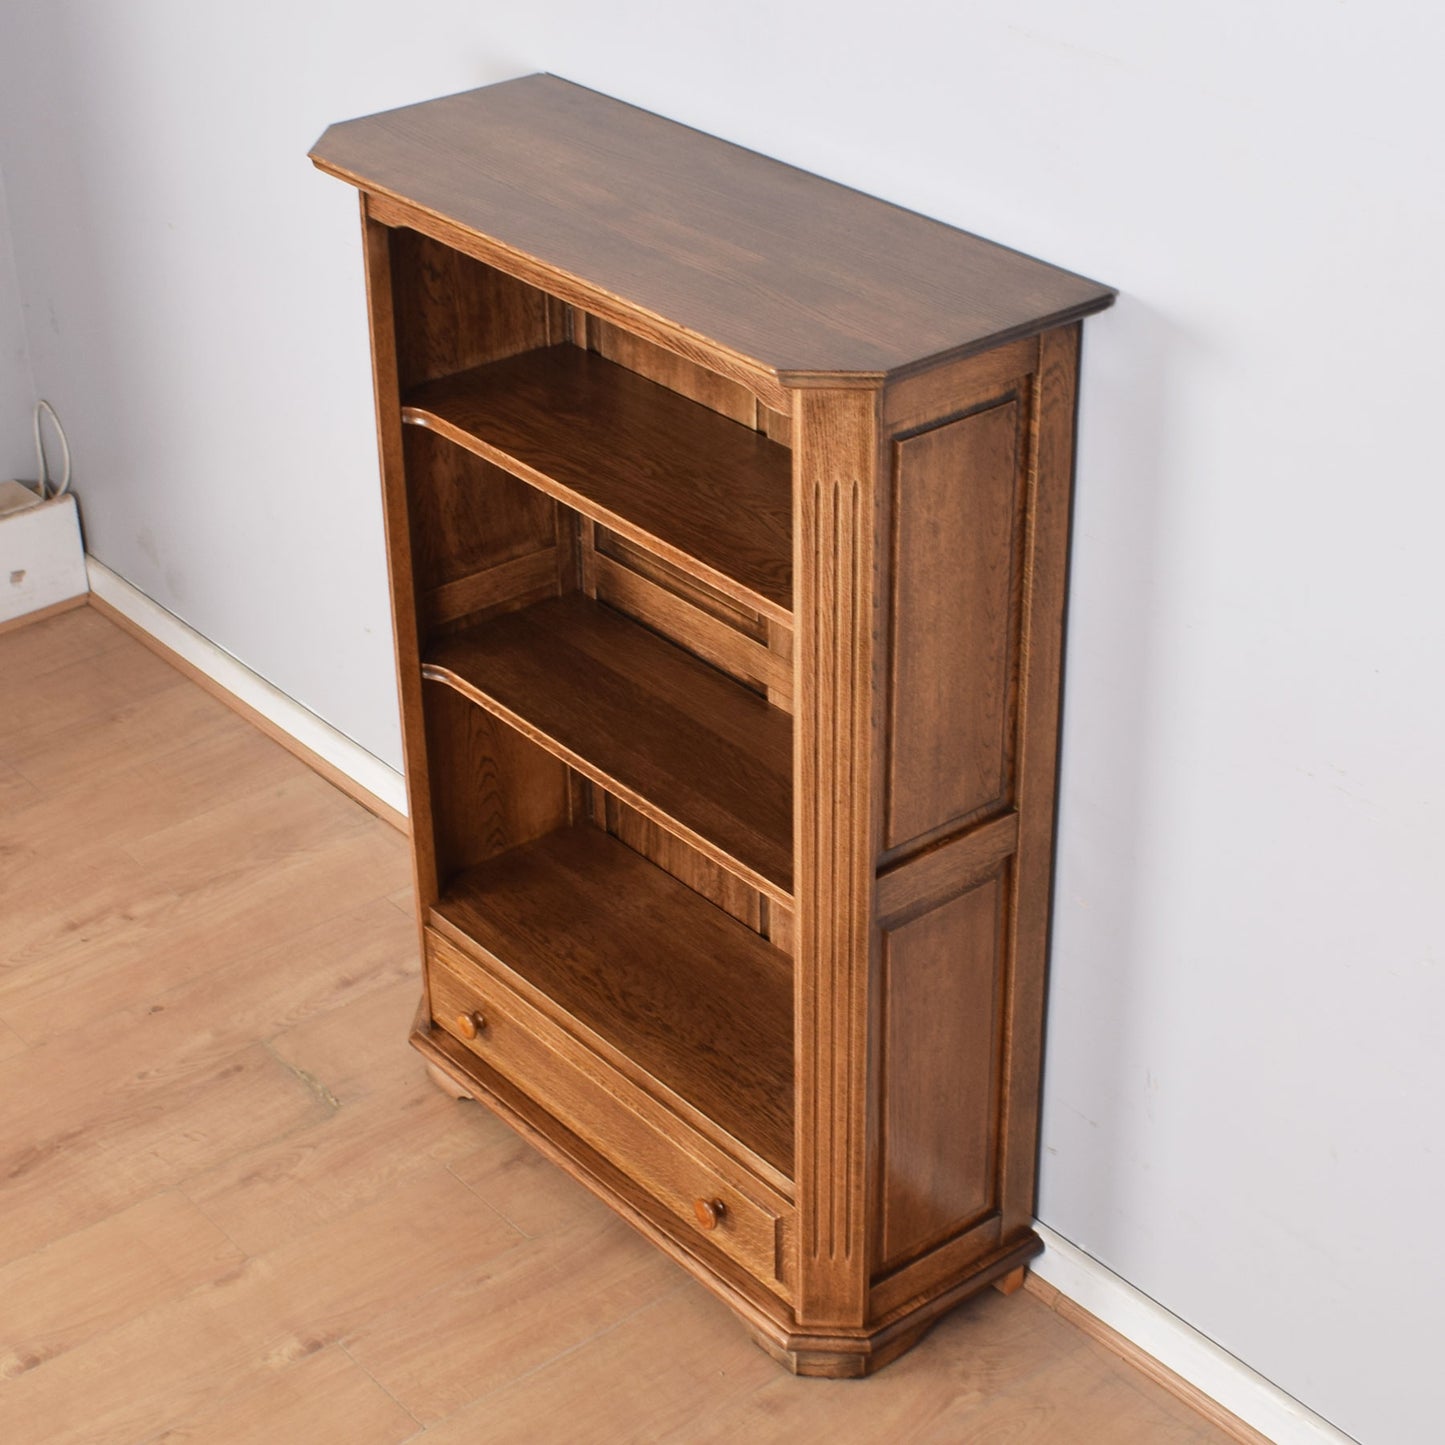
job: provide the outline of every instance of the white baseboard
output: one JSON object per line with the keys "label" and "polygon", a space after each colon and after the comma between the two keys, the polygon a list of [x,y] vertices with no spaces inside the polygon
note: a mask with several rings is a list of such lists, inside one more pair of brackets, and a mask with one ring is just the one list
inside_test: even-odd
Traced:
{"label": "white baseboard", "polygon": [[1358,1445],[1355,1441],[1100,1263],[1046,1226],[1035,1225],[1046,1251],[1030,1263],[1032,1271],[1041,1279],[1276,1445]]}
{"label": "white baseboard", "polygon": [[91,556],[85,562],[91,592],[155,640],[326,763],[404,817],[407,810],[405,782],[401,774],[277,688]]}

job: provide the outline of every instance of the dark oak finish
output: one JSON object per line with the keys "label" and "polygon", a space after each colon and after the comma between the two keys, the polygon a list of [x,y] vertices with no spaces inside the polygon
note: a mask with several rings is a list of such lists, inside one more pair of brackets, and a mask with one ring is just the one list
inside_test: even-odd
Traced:
{"label": "dark oak finish", "polygon": [[407,393],[403,419],[433,429],[567,503],[581,513],[702,574],[716,586],[786,621],[791,609],[791,502],[789,450],[603,358],[568,345],[514,357],[423,385]]}
{"label": "dark oak finish", "polygon": [[696,658],[612,609],[573,594],[504,615],[435,643],[424,655],[424,675],[448,684],[488,708],[592,779],[767,892],[786,901],[792,890],[792,733],[790,717]]}
{"label": "dark oak finish", "polygon": [[1021,407],[1009,400],[896,442],[893,466],[894,563],[893,658],[886,845],[892,849],[1004,801],[1010,756],[1011,686],[1018,557]]}
{"label": "dark oak finish", "polygon": [[530,78],[331,128],[313,158],[363,189],[379,430],[427,990],[411,1039],[451,1089],[492,1107],[716,1292],[788,1369],[827,1377],[866,1374],[898,1356],[955,1303],[991,1284],[1014,1290],[1039,1242],[1032,1229],[1080,317],[1109,304],[1108,288],[549,77]]}
{"label": "dark oak finish", "polygon": [[878,534],[879,395],[869,390],[800,391],[793,425],[799,458],[795,563],[798,580],[796,723],[795,727],[798,1065],[800,1262],[797,1314],[800,1325],[863,1329],[868,1318],[870,1156],[874,1147],[876,1106],[869,1096],[870,1038],[876,1006],[869,986],[876,945],[871,910],[878,832],[874,713],[881,600],[872,582]]}
{"label": "dark oak finish", "polygon": [[1105,286],[551,76],[538,75],[332,126],[312,150],[316,164],[370,192],[396,197],[597,290],[782,374],[843,372],[882,374],[948,353],[979,348],[1100,310],[1113,298]]}
{"label": "dark oak finish", "polygon": [[[999,1054],[1000,932],[1004,920],[1002,880],[996,878],[885,934],[881,985],[884,1011],[879,1069],[882,1106],[880,1150],[879,1263],[886,1270],[962,1232],[996,1207],[995,1136]],[[915,1066],[920,1053],[930,1060],[926,1071]]]}
{"label": "dark oak finish", "polygon": [[669,1091],[689,1101],[737,1143],[786,1174],[793,1156],[791,964],[785,955],[596,828],[578,827],[559,830],[454,879],[434,910],[435,918],[483,948],[569,1020],[626,1055]]}

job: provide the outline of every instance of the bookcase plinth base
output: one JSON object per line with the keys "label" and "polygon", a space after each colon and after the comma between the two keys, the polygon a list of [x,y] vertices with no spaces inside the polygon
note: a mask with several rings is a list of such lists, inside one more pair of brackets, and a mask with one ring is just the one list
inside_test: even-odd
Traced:
{"label": "bookcase plinth base", "polygon": [[749,1322],[749,1331],[756,1344],[795,1375],[824,1378],[857,1378],[873,1374],[914,1347],[945,1314],[990,1286],[1006,1282],[1024,1273],[1028,1261],[1043,1250],[1042,1242],[1032,1231],[1009,1249],[986,1260],[979,1269],[964,1280],[953,1282],[867,1330],[831,1332],[825,1329],[772,1331]]}

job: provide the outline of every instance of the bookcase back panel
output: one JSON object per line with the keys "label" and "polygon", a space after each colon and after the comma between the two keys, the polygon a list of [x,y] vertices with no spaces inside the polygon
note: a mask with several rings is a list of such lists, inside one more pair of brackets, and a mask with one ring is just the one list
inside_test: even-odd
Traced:
{"label": "bookcase back panel", "polygon": [[690,651],[787,712],[792,712],[792,629],[765,618],[605,528],[585,523],[580,527],[581,573],[587,592]]}
{"label": "bookcase back panel", "polygon": [[566,310],[542,290],[404,227],[391,232],[393,308],[395,313],[398,378],[402,392],[420,383],[566,339]]}
{"label": "bookcase back panel", "polygon": [[609,833],[756,932],[762,933],[762,899],[758,891],[610,794],[603,794],[599,820]]}
{"label": "bookcase back panel", "polygon": [[759,405],[752,393],[738,382],[596,317],[586,317],[585,342],[589,349],[716,412],[751,428],[757,428]]}

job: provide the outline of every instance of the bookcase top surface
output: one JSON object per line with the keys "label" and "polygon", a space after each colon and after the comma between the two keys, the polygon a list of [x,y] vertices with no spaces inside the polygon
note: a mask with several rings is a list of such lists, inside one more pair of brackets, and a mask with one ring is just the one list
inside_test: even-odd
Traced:
{"label": "bookcase top surface", "polygon": [[1110,305],[1115,293],[1108,287],[889,203],[550,75],[534,75],[330,126],[310,154],[319,167],[365,190],[398,199],[608,294],[625,304],[788,376],[816,374],[887,374],[934,357],[977,349],[1081,317]]}

